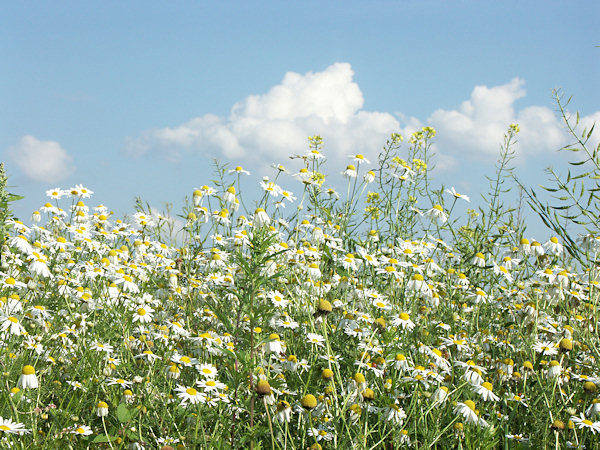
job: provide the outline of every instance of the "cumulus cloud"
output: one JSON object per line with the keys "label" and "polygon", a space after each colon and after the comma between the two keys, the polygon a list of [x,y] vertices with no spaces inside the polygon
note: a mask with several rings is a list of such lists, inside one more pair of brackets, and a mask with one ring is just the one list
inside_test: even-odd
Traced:
{"label": "cumulus cloud", "polygon": [[54,183],[63,180],[72,174],[75,170],[72,158],[65,149],[62,148],[58,142],[48,141],[41,141],[30,135],[27,135],[22,137],[18,144],[8,149],[8,155],[27,177],[33,181],[48,183]]}
{"label": "cumulus cloud", "polygon": [[307,136],[319,134],[325,139],[325,153],[332,157],[343,157],[351,153],[360,152],[373,157],[377,154],[391,133],[399,130],[400,123],[393,115],[383,112],[370,112],[362,110],[364,99],[360,88],[353,80],[354,73],[349,63],[336,63],[319,72],[302,74],[288,72],[280,83],[261,95],[252,95],[234,105],[227,118],[209,114],[195,118],[177,127],[148,130],[139,137],[127,140],[127,149],[130,154],[140,155],[152,150],[162,152],[172,159],[177,159],[182,150],[201,152],[207,155],[221,155],[231,160],[248,159],[276,162],[292,154],[304,153],[307,148]]}
{"label": "cumulus cloud", "polygon": [[[434,147],[437,169],[449,170],[466,161],[490,162],[497,159],[504,135],[511,123],[519,123],[520,131],[516,147],[517,163],[522,163],[528,158],[548,154],[568,144],[568,137],[561,122],[552,109],[544,106],[529,106],[516,111],[515,103],[526,95],[525,80],[515,78],[503,85],[490,87],[482,85],[474,88],[469,98],[452,110],[437,109],[424,121],[401,113],[373,112],[363,110],[364,100],[360,87],[353,80],[354,73],[349,63],[335,63],[321,72],[301,74],[288,72],[280,83],[262,95],[251,95],[232,106],[229,117],[206,114],[175,127],[148,130],[127,142],[127,151],[133,155],[141,155],[151,151],[157,151],[176,161],[185,150],[235,161],[250,161],[260,163],[280,162],[292,154],[303,154],[307,149],[307,136],[319,134],[324,138],[326,154],[331,158],[344,158],[349,154],[359,152],[374,160],[392,131],[408,135],[426,125],[433,126],[437,131]],[[581,118],[580,123],[588,127],[600,117],[600,112]]]}
{"label": "cumulus cloud", "polygon": [[[482,162],[488,162],[497,159],[504,135],[511,123],[518,123],[521,130],[517,137],[518,142],[515,147],[517,163],[524,163],[527,158],[546,155],[559,149],[568,143],[569,139],[562,123],[553,110],[544,106],[530,106],[517,111],[514,103],[526,95],[524,79],[515,78],[506,84],[492,87],[484,86],[475,86],[469,99],[464,101],[454,110],[439,109],[433,112],[426,121],[427,125],[434,127],[437,131],[434,150],[440,154],[444,163],[440,166],[451,169],[456,166],[460,160],[476,160]],[[600,119],[600,111],[580,119],[580,126],[590,128],[592,123]],[[410,129],[419,129],[423,124],[417,119],[412,117],[406,121],[410,124]],[[600,133],[595,133],[591,140],[591,144],[597,143]]]}

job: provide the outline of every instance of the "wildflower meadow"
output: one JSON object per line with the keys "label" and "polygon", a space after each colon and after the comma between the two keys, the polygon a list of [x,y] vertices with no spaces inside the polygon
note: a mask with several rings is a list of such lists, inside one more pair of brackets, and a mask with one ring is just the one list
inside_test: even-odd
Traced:
{"label": "wildflower meadow", "polygon": [[[345,161],[327,158],[327,142],[318,136],[309,137],[306,154],[294,156],[295,170],[273,165],[271,176],[257,179],[244,168],[215,164],[215,179],[191,192],[178,222],[137,200],[133,214],[118,220],[107,206],[93,206],[93,191],[84,185],[48,190],[48,198],[27,224],[11,215],[10,204],[16,201],[2,167],[0,182],[1,226],[0,307],[0,448],[208,449],[213,448],[293,449],[463,448],[480,449],[600,448],[600,366],[598,253],[600,249],[598,188],[600,149],[588,147],[592,130],[579,131],[558,95],[558,104],[574,144],[563,150],[576,155],[566,176],[551,171],[548,188],[531,188],[513,175],[511,163],[520,127],[509,125],[481,208],[474,207],[475,199],[446,186],[436,186],[430,175],[435,130],[427,127],[409,136],[391,135],[376,161],[351,151]],[[550,239],[529,235],[522,213],[525,208],[548,227]],[[520,207],[505,204],[509,189],[523,193]],[[328,172],[345,179],[342,190],[329,185]],[[254,200],[242,196],[258,186],[262,195]]]}

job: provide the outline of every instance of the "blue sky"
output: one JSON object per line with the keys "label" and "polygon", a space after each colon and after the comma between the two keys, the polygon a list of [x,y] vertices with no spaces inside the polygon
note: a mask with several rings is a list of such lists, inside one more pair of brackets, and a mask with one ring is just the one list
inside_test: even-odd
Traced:
{"label": "blue sky", "polygon": [[[556,115],[551,89],[562,88],[587,124],[600,119],[600,52],[597,26],[600,10],[598,2],[531,1],[530,2],[419,1],[189,2],[130,1],[6,3],[0,21],[0,100],[0,159],[6,163],[13,191],[27,197],[15,205],[16,212],[24,219],[46,202],[45,189],[82,184],[96,192],[89,205],[103,203],[120,215],[133,211],[133,198],[138,195],[159,209],[168,201],[177,205],[198,186],[210,183],[212,158],[248,168],[256,185],[270,163],[290,162],[287,155],[305,150],[307,135],[322,134],[330,173],[338,172],[347,164],[346,155],[360,151],[375,157],[391,130],[406,133],[426,124],[436,127],[437,179],[476,200],[486,186],[483,174],[491,174],[503,131],[512,121],[521,124],[517,169],[531,184],[544,182],[544,166],[564,168],[567,160],[555,150],[567,143]],[[283,188],[298,192],[301,188],[292,178]]]}

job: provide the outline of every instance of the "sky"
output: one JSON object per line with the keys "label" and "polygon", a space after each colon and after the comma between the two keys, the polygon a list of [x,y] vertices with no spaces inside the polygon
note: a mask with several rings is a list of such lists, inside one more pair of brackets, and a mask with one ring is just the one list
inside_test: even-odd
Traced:
{"label": "sky", "polygon": [[[157,210],[172,202],[176,214],[185,196],[214,179],[212,161],[248,168],[255,186],[264,175],[274,176],[270,163],[291,164],[289,155],[306,153],[309,135],[322,135],[328,173],[337,174],[347,166],[349,154],[362,153],[374,162],[391,132],[407,135],[426,125],[436,128],[434,181],[472,197],[474,204],[489,187],[484,175],[492,175],[504,132],[511,123],[518,123],[521,130],[516,148],[515,172],[530,187],[546,182],[546,166],[565,172],[569,155],[556,151],[570,142],[558,115],[552,89],[561,89],[566,98],[572,97],[568,112],[579,112],[584,128],[600,120],[600,37],[597,32],[600,5],[597,1],[517,1],[489,2],[427,0],[387,1],[173,1],[108,1],[98,2],[61,1],[45,2],[5,2],[0,20],[0,160],[6,164],[11,192],[26,196],[12,208],[23,221],[47,201],[46,190],[58,187],[66,189],[81,184],[95,193],[88,205],[104,204],[118,216],[132,212],[137,195]],[[301,184],[291,177],[281,182],[283,189],[300,192]],[[600,140],[596,132],[592,144]]]}

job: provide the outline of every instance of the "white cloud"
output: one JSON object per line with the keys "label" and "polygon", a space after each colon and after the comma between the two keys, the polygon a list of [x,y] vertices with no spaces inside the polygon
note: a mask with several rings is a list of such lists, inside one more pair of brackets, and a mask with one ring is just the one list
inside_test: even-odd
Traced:
{"label": "white cloud", "polygon": [[[281,83],[273,87],[265,94],[249,96],[232,107],[228,117],[207,114],[175,127],[147,130],[138,137],[127,140],[127,149],[130,154],[140,155],[150,151],[157,151],[174,160],[178,159],[182,151],[193,151],[234,161],[264,163],[282,162],[288,155],[305,153],[307,146],[306,137],[320,133],[325,142],[324,152],[332,159],[345,158],[347,154],[359,152],[374,160],[392,132],[399,132],[407,136],[426,125],[433,126],[437,131],[433,149],[437,155],[434,162],[438,170],[447,171],[474,160],[485,163],[497,160],[504,135],[511,123],[519,123],[520,131],[516,147],[517,163],[524,163],[527,158],[553,153],[569,141],[561,122],[552,109],[544,106],[529,106],[517,111],[514,103],[526,95],[524,80],[516,78],[503,85],[491,87],[481,85],[474,88],[469,98],[453,110],[436,109],[425,122],[401,113],[371,112],[362,110],[364,99],[360,87],[353,80],[354,73],[349,63],[335,63],[321,72],[301,74],[290,72],[285,75]],[[581,119],[581,124],[590,127],[592,121],[600,117],[599,112]]]}
{"label": "white cloud", "polygon": [[[527,158],[552,154],[570,141],[563,124],[552,109],[544,106],[528,106],[519,111],[515,111],[515,102],[526,95],[523,79],[515,78],[507,84],[493,87],[479,86],[474,88],[469,99],[462,102],[456,110],[448,110],[438,109],[431,114],[426,123],[436,129],[437,133],[433,149],[440,155],[437,166],[443,170],[455,168],[460,161],[467,162],[474,160],[482,162],[489,162],[497,159],[504,135],[511,123],[519,123],[520,130],[515,147],[517,163],[523,164]],[[600,111],[580,119],[580,128],[590,128],[592,123],[600,120]],[[412,117],[403,121],[409,124],[407,131],[418,129],[422,126],[418,119]],[[595,132],[589,143],[597,145],[600,134]]]}
{"label": "white cloud", "polygon": [[209,114],[191,120],[177,127],[148,130],[139,137],[127,140],[127,148],[130,154],[139,155],[152,150],[162,151],[171,159],[178,158],[181,150],[196,151],[212,156],[220,155],[232,160],[248,159],[270,163],[278,162],[292,154],[304,153],[307,148],[307,136],[320,134],[325,140],[324,153],[333,158],[344,157],[349,154],[359,152],[372,157],[376,156],[391,133],[399,130],[400,123],[390,113],[362,111],[364,100],[360,87],[353,81],[354,73],[349,63],[335,63],[321,72],[301,74],[288,72],[280,83],[261,95],[252,95],[232,106],[229,117],[225,118]]}
{"label": "white cloud", "polygon": [[53,183],[63,180],[72,174],[75,170],[72,158],[65,149],[62,148],[58,142],[48,141],[41,141],[30,135],[23,136],[18,144],[8,149],[8,154],[13,161],[23,172],[27,177],[36,182]]}
{"label": "white cloud", "polygon": [[[472,92],[470,99],[466,100],[455,110],[447,110],[439,109],[433,112],[427,122],[438,131],[437,146],[452,154],[470,157],[485,161],[496,158],[505,133],[510,123],[519,123],[522,132],[519,136],[521,155],[534,153],[546,147],[554,148],[556,143],[560,146],[559,138],[560,125],[550,109],[543,107],[530,107],[516,114],[514,107],[514,102],[525,96],[524,81],[515,77],[507,84],[490,88],[486,86],[476,86]],[[542,133],[543,128],[546,134]]]}

